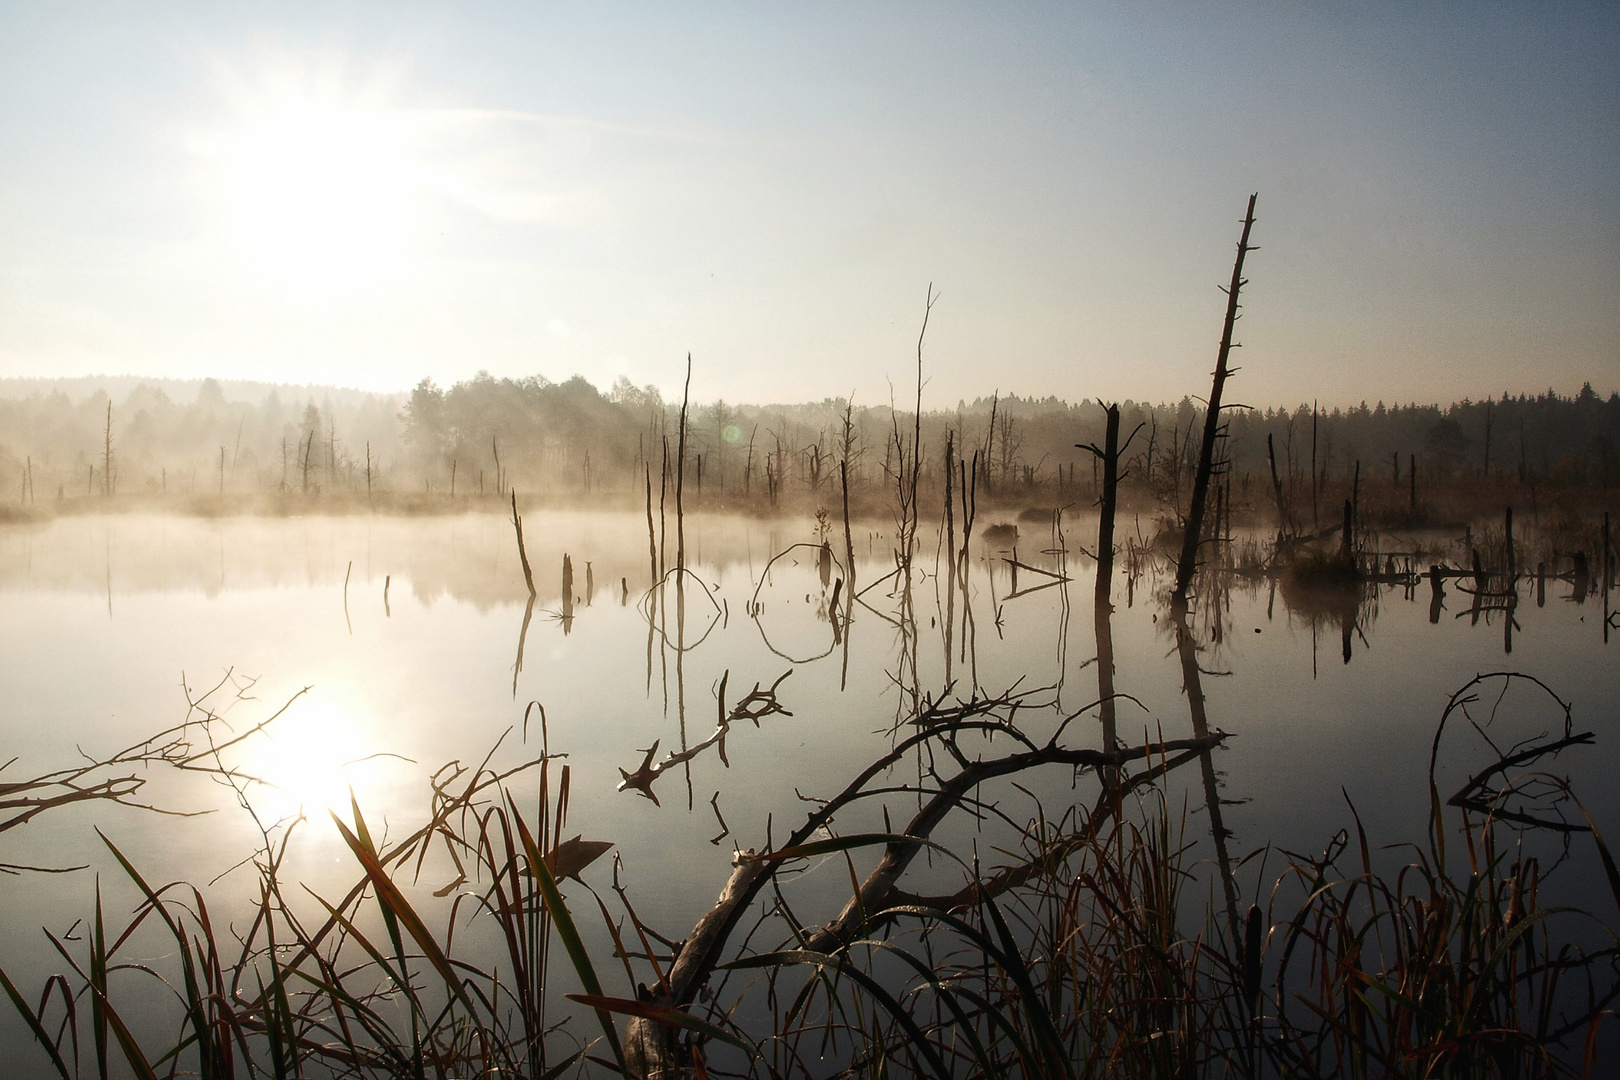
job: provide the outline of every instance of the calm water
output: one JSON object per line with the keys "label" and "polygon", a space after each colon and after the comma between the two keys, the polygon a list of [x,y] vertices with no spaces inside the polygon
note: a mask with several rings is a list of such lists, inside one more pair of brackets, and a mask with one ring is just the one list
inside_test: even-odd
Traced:
{"label": "calm water", "polygon": [[[1025,569],[1015,582],[1004,553],[977,541],[965,592],[934,573],[937,538],[930,532],[912,589],[913,627],[894,588],[892,540],[882,523],[855,529],[859,601],[841,634],[827,616],[827,598],[843,567],[819,568],[815,522],[694,516],[685,527],[690,576],[681,620],[671,588],[662,611],[645,597],[651,574],[644,516],[532,512],[524,520],[538,596],[525,630],[525,589],[510,522],[488,515],[408,520],[366,517],[214,521],[114,515],[0,529],[0,720],[8,780],[112,753],[184,718],[187,698],[229,679],[213,699],[241,729],[263,720],[307,687],[266,731],[232,750],[231,763],[265,780],[249,797],[266,820],[304,807],[288,870],[320,893],[341,893],[356,872],[324,809],[346,804],[351,787],[372,821],[401,836],[425,818],[428,775],[448,760],[477,761],[510,729],[495,761],[513,763],[540,750],[538,719],[522,732],[526,704],[544,705],[551,751],[568,754],[574,785],[569,831],[614,842],[640,914],[672,936],[683,936],[729,873],[732,845],[763,847],[768,815],[779,838],[806,810],[798,796],[830,795],[883,750],[913,691],[1039,689],[1057,708],[1028,714],[1034,732],[1097,697],[1092,601],[1094,521],[1066,522],[1067,564],[1045,526],[1020,538],[1019,560],[1072,575],[1065,584]],[[1232,856],[1272,843],[1292,851],[1320,849],[1357,806],[1375,844],[1422,837],[1429,747],[1446,697],[1477,673],[1510,669],[1538,676],[1573,704],[1575,729],[1597,731],[1597,744],[1556,761],[1610,836],[1620,836],[1612,705],[1620,698],[1619,644],[1605,644],[1603,596],[1573,602],[1570,584],[1549,581],[1543,605],[1522,581],[1510,635],[1502,612],[1469,613],[1472,598],[1453,585],[1433,622],[1429,587],[1383,587],[1345,618],[1296,610],[1263,579],[1205,598],[1198,623],[1209,723],[1235,736],[1212,756]],[[100,824],[154,879],[210,882],[252,853],[259,839],[252,820],[219,783],[156,766],[140,798],[171,810],[214,812],[186,818],[106,806],[65,810],[0,835],[0,862],[91,866],[75,874],[0,876],[0,961],[22,985],[36,986],[52,967],[37,928],[63,929],[89,911],[97,869],[111,895],[128,901],[90,824]],[[1122,738],[1190,735],[1176,640],[1166,624],[1163,572],[1123,557],[1114,583],[1116,687],[1139,701],[1119,708]],[[657,779],[656,802],[616,786],[657,741],[660,755],[713,731],[719,680],[729,671],[728,702],[792,670],[779,695],[791,714],[731,729],[728,768],[711,751]],[[1502,746],[1563,723],[1547,703],[1516,692],[1490,730]],[[1212,854],[1206,790],[1191,771],[1168,786],[1205,858]],[[1442,793],[1489,757],[1466,731],[1445,743]],[[238,916],[257,889],[249,868],[226,875],[214,889],[220,911]],[[1063,774],[1033,787],[1048,809],[1092,794]],[[1596,881],[1588,848],[1575,848],[1573,888]],[[1090,713],[1070,727],[1075,743],[1098,745],[1098,725]],[[563,554],[571,558],[575,603],[561,599]],[[1021,820],[1031,806],[1009,791],[1003,808]],[[715,798],[732,835],[715,845]],[[0,1037],[18,1034],[7,1010]],[[421,880],[422,896],[448,879]]]}

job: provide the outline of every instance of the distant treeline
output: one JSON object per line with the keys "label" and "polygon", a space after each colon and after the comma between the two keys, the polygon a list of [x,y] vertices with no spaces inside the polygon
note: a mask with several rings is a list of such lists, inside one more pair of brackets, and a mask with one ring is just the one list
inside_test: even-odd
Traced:
{"label": "distant treeline", "polygon": [[221,382],[205,378],[190,401],[175,401],[159,381],[140,383],[115,402],[105,386],[95,386],[76,399],[59,386],[22,397],[0,397],[0,467],[13,485],[11,493],[26,502],[91,495],[255,493],[277,489],[302,492],[353,489],[357,469],[359,489],[364,490],[368,443],[375,475],[399,475],[399,396],[326,390],[319,399],[298,394],[295,387],[264,387],[257,401],[227,400]]}
{"label": "distant treeline", "polygon": [[[323,392],[319,400],[294,388],[269,388],[258,401],[228,400],[220,382],[203,380],[191,401],[176,401],[161,386],[138,384],[118,401],[100,387],[75,399],[59,388],[0,400],[0,466],[19,501],[137,493],[502,493],[517,485],[525,494],[638,493],[672,483],[681,448],[680,404],[620,377],[605,394],[584,379],[498,378],[483,373],[445,389],[424,378],[408,395]],[[1415,465],[1426,480],[1495,479],[1556,486],[1620,486],[1620,392],[1601,398],[1588,383],[1573,399],[1552,393],[1435,405],[1361,405],[1352,409],[1228,409],[1225,455],[1234,473],[1269,478],[1273,459],[1280,481],[1294,487],[1362,475],[1400,478]],[[683,484],[689,494],[711,500],[828,502],[837,496],[841,468],[857,500],[880,497],[895,468],[897,430],[909,445],[911,413],[830,398],[818,403],[759,406],[693,402],[686,414]],[[980,499],[1090,490],[1092,457],[1075,446],[1103,439],[1103,406],[1097,402],[993,396],[922,416],[925,489],[942,490],[946,444],[967,467]],[[1187,397],[1172,405],[1122,402],[1122,436],[1130,435],[1127,482],[1148,489],[1170,506],[1179,506],[1197,455],[1203,408]]]}

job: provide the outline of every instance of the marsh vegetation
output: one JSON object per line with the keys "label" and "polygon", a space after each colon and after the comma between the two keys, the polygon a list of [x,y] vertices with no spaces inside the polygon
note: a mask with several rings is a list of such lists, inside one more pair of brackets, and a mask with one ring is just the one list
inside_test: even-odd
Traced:
{"label": "marsh vegetation", "polygon": [[[37,510],[26,463],[18,516],[0,535],[14,628],[5,642],[17,710],[41,713],[0,778],[5,1036],[30,1075],[76,1077],[1023,1076],[1592,1076],[1613,1065],[1620,978],[1620,879],[1603,832],[1617,820],[1613,748],[1592,719],[1620,692],[1608,649],[1614,569],[1605,445],[1620,399],[1490,403],[1488,430],[1540,408],[1594,418],[1574,458],[1534,465],[1526,422],[1519,469],[1466,461],[1449,428],[1378,486],[1355,453],[1423,410],[1366,412],[1312,423],[1309,459],[1299,417],[1221,407],[1254,202],[1249,203],[1208,413],[1117,405],[1051,408],[1062,457],[1043,452],[1029,403],[924,414],[926,303],[910,410],[820,406],[820,426],[573,383],[421,385],[403,408],[406,453],[358,481],[330,421],[322,488],[312,424],[295,481],[221,452],[216,491],[186,493],[210,514],[259,500],[288,518],[150,516],[128,493],[138,459],[106,408],[102,477],[70,515]],[[183,715],[132,734],[185,663],[229,668],[202,688],[183,678]],[[101,648],[119,677],[84,679],[81,658]],[[308,512],[320,509],[432,509],[434,518]],[[137,719],[53,725],[45,717],[117,712]]]}
{"label": "marsh vegetation", "polygon": [[[310,646],[348,661],[381,646],[376,677],[397,666],[399,625],[465,622],[443,608],[473,602],[482,655],[508,634],[504,661],[442,664],[441,680],[483,671],[476,705],[498,721],[412,741],[416,712],[339,751],[352,759],[386,748],[418,758],[473,738],[496,749],[436,770],[375,761],[347,769],[357,803],[338,790],[288,805],[285,763],[266,750],[321,690],[276,704],[256,685],[200,691],[184,725],[105,760],[8,788],[8,862],[56,896],[46,939],[9,931],[3,967],[72,1075],[98,1075],[98,1024],[114,1071],[129,1052],[167,1071],[284,1075],[524,1075],[618,1060],[588,1002],[606,1008],[621,1053],[711,1074],[1050,1073],[1059,1060],[1085,1075],[1417,1073],[1411,1062],[1506,1075],[1580,1073],[1613,983],[1610,895],[1598,843],[1559,776],[1586,795],[1611,758],[1576,720],[1614,687],[1590,667],[1602,637],[1575,617],[1602,604],[1555,579],[1537,608],[1534,576],[1512,582],[1522,610],[1449,603],[1431,625],[1427,582],[1361,581],[1347,609],[1296,597],[1286,578],[1210,567],[1195,580],[1192,618],[1174,619],[1172,560],[1123,528],[1115,572],[1098,579],[1079,547],[1098,519],[1062,523],[1065,549],[1025,523],[1017,553],[978,540],[904,589],[878,544],[857,558],[853,590],[841,555],[824,566],[814,518],[784,536],[761,535],[751,571],[733,521],[687,520],[692,569],[651,590],[644,518],[637,594],[621,607],[634,546],[590,542],[634,527],[634,515],[588,522],[524,513],[539,590],[514,699],[512,650],[526,603],[510,521],[461,519],[460,572],[395,581],[388,611],[377,571],[349,581],[355,644],[344,652],[343,559],[326,561],[292,607],[329,609]],[[1444,671],[1507,661],[1492,624],[1521,619],[1521,651],[1545,669],[1548,648],[1575,652],[1553,678],[1575,685],[1573,708],[1519,676],[1495,676],[1426,711],[1409,701],[1435,674],[1362,648],[1361,639],[1454,654]],[[1361,704],[1381,715],[1373,747],[1325,761],[1321,732],[1253,720],[1279,679],[1312,694],[1307,717],[1344,695],[1348,739]],[[114,620],[148,620],[171,593],[153,582],[113,591]],[[165,845],[188,830],[239,845],[187,873]],[[168,820],[110,799],[189,811],[220,803],[183,779],[218,780],[230,815]],[[1319,627],[1331,641],[1345,619],[1357,653],[1310,679]],[[594,571],[565,622],[559,540]],[[504,545],[504,602],[462,577]],[[29,842],[59,814],[87,833],[89,843]],[[416,522],[374,542],[373,560],[396,566]],[[1074,606],[1088,607],[1097,647],[1065,644]],[[629,700],[641,719],[602,727],[588,718]],[[100,869],[100,913],[88,872],[40,876],[81,862]],[[1400,712],[1354,673],[1394,682]],[[1322,776],[1338,776],[1353,799],[1318,798]],[[1389,738],[1415,749],[1408,769],[1387,763]],[[275,576],[227,567],[250,593]],[[1613,800],[1597,785],[1594,821],[1612,820]],[[1437,817],[1426,810],[1431,740]],[[94,588],[68,575],[63,600]],[[201,614],[211,601],[190,590],[185,608]]]}

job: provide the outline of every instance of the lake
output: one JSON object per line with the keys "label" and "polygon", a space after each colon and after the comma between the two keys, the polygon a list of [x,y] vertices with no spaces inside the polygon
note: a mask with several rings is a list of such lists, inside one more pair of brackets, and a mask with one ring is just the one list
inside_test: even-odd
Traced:
{"label": "lake", "polygon": [[[283,870],[318,894],[339,895],[354,881],[355,864],[326,811],[357,800],[375,832],[401,836],[425,819],[430,776],[447,761],[516,763],[539,754],[543,744],[571,768],[568,832],[611,842],[640,917],[674,939],[684,935],[727,880],[735,847],[763,849],[807,812],[890,746],[919,699],[1029,691],[1029,728],[1045,732],[1098,698],[1093,610],[1095,515],[1021,526],[1015,551],[974,538],[964,584],[949,572],[936,534],[924,529],[908,598],[898,586],[890,522],[855,523],[855,604],[849,607],[843,533],[813,520],[691,514],[683,525],[689,572],[653,594],[647,518],[637,513],[530,511],[523,523],[537,596],[531,607],[511,521],[491,512],[434,517],[188,518],[140,515],[79,516],[0,528],[0,714],[10,781],[108,755],[182,721],[199,696],[240,734],[282,710],[265,728],[224,752],[261,824],[302,812]],[[1206,871],[1260,849],[1319,851],[1356,811],[1375,845],[1417,841],[1425,831],[1430,747],[1447,697],[1478,674],[1512,670],[1537,677],[1571,705],[1573,727],[1597,738],[1552,760],[1608,835],[1620,835],[1612,709],[1620,688],[1602,589],[1577,601],[1569,581],[1523,579],[1475,609],[1468,578],[1448,581],[1438,610],[1428,579],[1371,586],[1348,610],[1302,601],[1266,577],[1229,575],[1202,582],[1194,626],[1209,726],[1231,734],[1204,765],[1173,773],[1164,786]],[[19,985],[36,987],[60,965],[37,931],[65,931],[92,909],[96,879],[124,911],[138,900],[90,825],[97,825],[154,881],[210,882],[218,919],[247,919],[259,897],[249,858],[262,842],[259,826],[220,777],[146,765],[136,800],[183,816],[97,802],[62,808],[0,835],[0,862],[83,871],[0,875],[0,962]],[[1122,743],[1191,736],[1182,661],[1164,597],[1174,577],[1166,559],[1131,538],[1116,562],[1111,623]],[[1443,743],[1438,786],[1445,795],[1489,759],[1484,733],[1506,748],[1564,722],[1550,699],[1519,686],[1480,736],[1456,727]],[[722,679],[728,708],[758,683],[788,711],[730,727],[726,741],[666,770],[648,785],[656,801],[620,781],[714,732]],[[1096,783],[1063,768],[999,792],[997,809],[1016,821],[1095,798]],[[810,874],[804,895],[829,919],[850,889],[842,858]],[[1564,887],[1595,908],[1607,901],[1595,858],[1577,840]],[[995,821],[950,828],[939,839],[994,864]],[[1101,745],[1095,709],[1070,721],[1071,742]],[[450,877],[437,865],[409,887],[426,902]],[[1236,872],[1244,905],[1255,895],[1262,863],[1253,859]],[[8,1011],[0,1022],[6,1043],[29,1037]],[[612,875],[607,859],[585,874],[604,893]],[[675,562],[676,524],[665,524],[665,571]],[[858,819],[882,828],[875,802]]]}

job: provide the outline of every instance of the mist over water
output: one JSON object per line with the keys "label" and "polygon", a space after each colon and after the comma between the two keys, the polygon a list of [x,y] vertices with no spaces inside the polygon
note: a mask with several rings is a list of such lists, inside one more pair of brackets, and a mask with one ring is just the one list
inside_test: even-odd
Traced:
{"label": "mist over water", "polygon": [[148,12],[14,6],[0,15],[0,134],[26,148],[0,199],[0,1008],[0,1077],[354,1078],[1067,1077],[1592,1076],[1620,1061],[1620,746],[1617,742],[1620,394],[1611,381],[1618,337],[1616,15],[1577,7],[1552,12],[958,11],[925,22],[867,10],[541,11],[506,5],[389,12]]}
{"label": "mist over water", "polygon": [[[0,533],[0,585],[9,615],[0,631],[12,751],[29,770],[128,745],[184,716],[183,678],[195,694],[230,673],[253,690],[231,717],[256,722],[304,686],[310,687],[265,736],[267,768],[306,799],[344,802],[350,784],[365,804],[407,815],[432,768],[483,752],[537,700],[545,706],[552,749],[568,753],[575,773],[575,821],[618,843],[632,872],[654,874],[692,904],[713,891],[729,851],[705,843],[719,829],[707,802],[719,790],[726,820],[747,845],[767,814],[793,812],[783,784],[823,794],[879,750],[908,702],[895,677],[905,651],[916,650],[917,684],[933,694],[946,685],[946,605],[951,604],[950,676],[955,695],[1046,686],[1059,710],[1075,711],[1097,697],[1089,609],[1091,562],[1068,556],[1068,583],[1025,571],[1015,589],[1006,553],[976,540],[968,587],[973,623],[964,642],[961,602],[931,570],[918,575],[916,641],[892,622],[891,581],[863,593],[841,643],[835,642],[814,545],[789,551],[762,574],[773,553],[819,540],[814,521],[692,516],[685,525],[694,582],[686,588],[684,631],[668,609],[648,624],[646,525],[633,514],[532,511],[524,522],[538,596],[525,632],[523,579],[510,522],[486,513],[411,521],[384,517],[206,520],[135,516],[66,519]],[[1574,604],[1557,583],[1543,608],[1527,596],[1517,609],[1512,656],[1504,656],[1500,614],[1475,625],[1460,594],[1437,623],[1429,622],[1429,592],[1382,588],[1353,617],[1351,661],[1342,661],[1342,620],[1296,611],[1263,580],[1226,589],[1217,614],[1222,634],[1201,651],[1210,722],[1235,736],[1216,754],[1235,844],[1316,845],[1345,819],[1342,786],[1372,832],[1404,837],[1422,819],[1429,740],[1446,696],[1478,672],[1510,668],[1535,673],[1575,705],[1576,725],[1597,726],[1602,703],[1616,699],[1620,676],[1604,654],[1600,603]],[[1155,571],[1115,581],[1114,644],[1118,689],[1139,701],[1120,709],[1121,738],[1181,734],[1187,709]],[[613,787],[656,739],[669,750],[712,731],[718,682],[729,671],[729,698],[790,671],[779,695],[792,713],[732,733],[729,770],[714,756],[692,762],[693,810],[679,769],[658,779],[661,806]],[[209,877],[245,854],[239,814],[175,821],[115,809],[107,827],[152,835],[152,858],[172,858],[159,838],[210,834],[220,867],[174,865],[175,872]],[[858,526],[856,582],[863,589],[894,569],[880,527]],[[1601,776],[1615,750],[1604,740],[1559,762],[1577,775]],[[1019,560],[1056,570],[1059,558],[1026,525]],[[1587,784],[1583,796],[1602,814],[1615,809],[1604,786]],[[560,592],[565,553],[573,569],[574,600],[566,605]],[[221,794],[206,787],[182,795],[188,809]],[[1084,518],[1064,523],[1070,542],[1095,527]],[[306,841],[331,840],[329,826],[314,820]],[[39,837],[13,833],[31,851]]]}
{"label": "mist over water", "polygon": [[[247,797],[265,822],[304,812],[283,867],[317,893],[346,889],[353,869],[327,809],[346,815],[351,792],[378,829],[400,836],[424,820],[430,775],[447,761],[513,763],[540,752],[542,704],[545,745],[573,771],[569,832],[612,842],[642,919],[676,933],[710,905],[738,847],[764,849],[770,820],[776,834],[891,746],[919,691],[929,696],[1035,691],[1023,723],[1045,733],[1098,697],[1091,609],[1095,564],[1078,550],[1096,531],[1094,514],[1032,523],[973,540],[965,583],[931,558],[941,539],[924,530],[906,625],[887,522],[854,522],[856,604],[828,611],[848,577],[839,535],[824,573],[817,520],[688,514],[683,526],[690,574],[652,594],[645,514],[531,509],[522,518],[537,595],[530,609],[511,521],[494,514],[205,519],[135,514],[67,517],[0,530],[0,672],[9,751],[19,775],[110,753],[184,719],[187,703],[224,681],[209,700],[239,732],[287,709],[226,757],[254,778]],[[1349,821],[1349,802],[1376,843],[1408,841],[1424,828],[1428,753],[1446,696],[1480,672],[1511,669],[1536,674],[1574,705],[1574,725],[1600,738],[1555,760],[1600,823],[1620,819],[1620,796],[1604,780],[1620,763],[1601,710],[1620,696],[1620,675],[1606,653],[1599,597],[1576,603],[1568,583],[1523,581],[1507,656],[1502,613],[1470,613],[1470,597],[1452,587],[1434,621],[1429,587],[1373,586],[1346,612],[1302,602],[1273,579],[1226,577],[1204,602],[1197,628],[1209,726],[1232,734],[1211,756],[1226,854],[1316,850]],[[89,824],[101,828],[154,879],[213,882],[217,918],[249,919],[258,884],[246,860],[263,838],[225,785],[153,766],[140,801],[201,817],[171,817],[119,806],[76,806],[6,836],[6,862],[117,870]],[[1189,736],[1187,697],[1165,601],[1169,564],[1128,538],[1112,587],[1119,739],[1128,744]],[[701,742],[713,732],[722,677],[729,704],[788,673],[777,694],[789,712],[730,729],[726,764],[711,750],[656,777],[652,800],[620,784],[639,765]],[[64,929],[86,905],[95,882],[88,871],[0,878],[9,925]],[[1206,876],[1216,860],[1206,789],[1190,771],[1165,782]],[[1096,799],[1096,778],[1057,768],[1024,782],[1047,816]],[[1006,828],[991,820],[942,828],[938,840],[993,861]],[[1554,728],[1558,718],[1520,694],[1496,736],[1505,745]],[[802,884],[832,916],[849,886],[841,861],[815,868]],[[1490,757],[1456,736],[1439,771],[1447,791]],[[3,961],[14,979],[38,981],[53,967],[48,954],[12,946]],[[1601,880],[1589,859],[1565,879],[1578,899],[1601,901]],[[1095,708],[1071,721],[1071,739],[1099,743]],[[1014,821],[1038,812],[1029,796],[1009,794],[997,806]],[[425,877],[407,887],[426,903],[447,881]],[[920,877],[949,887],[951,869],[937,865]],[[875,805],[847,822],[884,827]]]}

